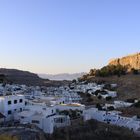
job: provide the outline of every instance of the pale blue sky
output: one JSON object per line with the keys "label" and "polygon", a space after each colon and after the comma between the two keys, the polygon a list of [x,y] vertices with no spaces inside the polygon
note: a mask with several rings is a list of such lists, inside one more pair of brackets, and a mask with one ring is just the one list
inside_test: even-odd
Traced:
{"label": "pale blue sky", "polygon": [[38,73],[62,73],[67,72],[71,73],[88,71],[92,68],[98,68],[106,64],[109,59],[122,56],[131,53],[140,52],[140,0],[0,0],[0,67],[12,68],[16,68],[24,70],[27,70]]}

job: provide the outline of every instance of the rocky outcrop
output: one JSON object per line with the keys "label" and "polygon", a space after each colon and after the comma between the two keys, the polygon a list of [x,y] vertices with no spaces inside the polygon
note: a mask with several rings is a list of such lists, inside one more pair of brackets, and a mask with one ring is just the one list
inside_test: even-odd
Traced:
{"label": "rocky outcrop", "polygon": [[140,53],[136,53],[138,54],[129,55],[125,57],[114,59],[109,62],[109,65],[119,65],[119,64],[123,66],[127,66],[129,68],[127,69],[132,69],[133,68],[139,70],[140,70]]}

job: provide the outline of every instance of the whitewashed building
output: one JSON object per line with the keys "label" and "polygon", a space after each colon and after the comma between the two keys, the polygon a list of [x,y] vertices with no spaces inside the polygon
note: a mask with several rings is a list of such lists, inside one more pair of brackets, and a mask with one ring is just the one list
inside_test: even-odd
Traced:
{"label": "whitewashed building", "polygon": [[106,123],[111,124],[118,126],[125,127],[129,129],[134,131],[135,132],[140,132],[140,120],[139,120],[135,117],[131,118],[127,117],[124,117],[120,115],[121,113],[122,112],[114,111],[100,111],[96,108],[91,108],[89,109],[84,111],[83,113],[83,117],[85,121],[89,120],[94,119],[98,121]]}
{"label": "whitewashed building", "polygon": [[131,103],[123,101],[114,101],[114,104],[116,108],[118,108],[129,107],[133,105],[133,103]]}
{"label": "whitewashed building", "polygon": [[25,99],[23,95],[10,95],[8,96],[0,96],[0,112],[6,117],[6,121],[8,121],[12,119],[14,119],[14,114],[18,112],[20,112],[24,109],[25,105]]}
{"label": "whitewashed building", "polygon": [[46,133],[51,134],[53,133],[55,128],[63,127],[66,126],[70,125],[70,120],[69,116],[63,115],[58,115],[57,116],[55,107],[36,106],[34,105],[32,106],[26,106],[26,107],[22,112],[17,114],[15,117],[15,119],[20,121],[21,124],[33,124],[37,126],[41,129]]}

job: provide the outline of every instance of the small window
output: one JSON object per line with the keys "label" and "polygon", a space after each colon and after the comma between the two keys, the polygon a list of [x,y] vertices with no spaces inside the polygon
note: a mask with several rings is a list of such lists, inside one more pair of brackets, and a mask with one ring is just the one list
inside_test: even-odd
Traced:
{"label": "small window", "polygon": [[53,113],[54,113],[53,109],[52,112]]}
{"label": "small window", "polygon": [[22,112],[22,108],[20,108],[20,112]]}
{"label": "small window", "polygon": [[12,102],[10,101],[8,101],[8,105],[11,105]]}
{"label": "small window", "polygon": [[61,118],[61,121],[59,122],[63,123],[64,122],[64,118]]}
{"label": "small window", "polygon": [[18,109],[14,109],[15,113],[17,110]]}
{"label": "small window", "polygon": [[32,123],[38,124],[41,123],[37,120],[32,120]]}
{"label": "small window", "polygon": [[25,107],[27,104],[27,102],[25,102]]}
{"label": "small window", "polygon": [[19,102],[22,103],[23,101],[23,99],[20,99]]}
{"label": "small window", "polygon": [[11,115],[12,113],[12,111],[10,109],[8,112],[8,115]]}
{"label": "small window", "polygon": [[14,100],[14,104],[17,104],[17,100]]}

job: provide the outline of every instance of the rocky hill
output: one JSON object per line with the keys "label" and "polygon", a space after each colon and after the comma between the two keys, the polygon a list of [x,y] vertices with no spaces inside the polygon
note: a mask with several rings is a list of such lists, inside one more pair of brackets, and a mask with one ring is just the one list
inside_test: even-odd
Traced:
{"label": "rocky hill", "polygon": [[19,70],[15,69],[10,69],[0,68],[0,82],[12,83],[17,84],[23,84],[31,86],[56,86],[54,87],[58,86],[67,85],[72,81],[61,80],[63,81],[57,81],[53,80],[45,79],[40,78],[37,74],[26,71]]}
{"label": "rocky hill", "polygon": [[34,85],[39,85],[43,84],[43,80],[41,78],[40,79],[38,75],[27,71],[23,71],[14,69],[10,69],[0,68],[0,75],[4,75],[6,79],[6,81],[13,83],[19,84]]}
{"label": "rocky hill", "polygon": [[132,69],[133,68],[137,70],[140,70],[140,53],[136,53],[138,54],[129,55],[121,58],[114,59],[109,62],[109,65],[119,65],[119,64],[123,66],[128,66],[129,69]]}
{"label": "rocky hill", "polygon": [[[121,100],[125,100],[131,98],[136,98],[140,99],[140,72],[136,72],[140,70],[140,53],[136,53],[138,54],[131,55],[124,57],[116,59],[113,60],[109,62],[109,65],[105,66],[102,68],[98,70],[96,69],[91,69],[89,73],[90,74],[85,75],[78,80],[80,80],[89,82],[93,82],[102,83],[102,82],[107,83],[116,83],[118,86],[117,90],[118,94],[118,95],[117,99]],[[124,72],[122,68],[129,65],[129,69],[136,69],[129,72],[121,73],[119,72]],[[126,71],[128,71],[127,68]],[[113,75],[112,73],[113,71]]]}

